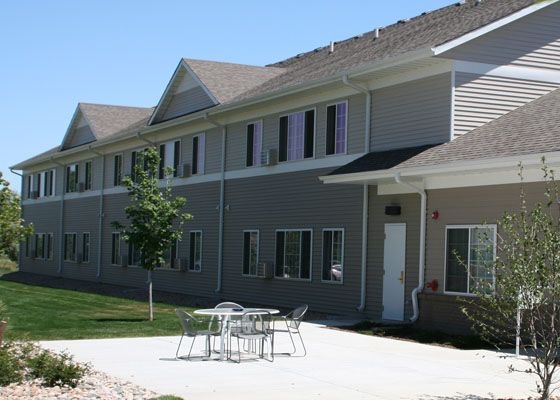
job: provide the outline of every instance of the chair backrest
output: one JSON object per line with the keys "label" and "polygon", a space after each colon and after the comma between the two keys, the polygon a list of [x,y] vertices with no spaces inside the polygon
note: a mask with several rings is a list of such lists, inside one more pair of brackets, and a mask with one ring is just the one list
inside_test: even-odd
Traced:
{"label": "chair backrest", "polygon": [[289,314],[289,323],[291,327],[295,328],[299,328],[299,326],[304,316],[308,309],[308,305],[305,304],[300,306],[295,309],[290,313]]}
{"label": "chair backrest", "polygon": [[241,320],[239,325],[239,329],[241,333],[246,334],[267,334],[271,331],[272,321],[272,315],[268,311],[262,310],[254,310],[245,313],[241,316]]}
{"label": "chair backrest", "polygon": [[195,331],[192,326],[192,321],[196,319],[193,319],[195,318],[185,311],[180,309],[175,309],[175,312],[181,324],[184,333],[187,334],[191,334],[195,332]]}
{"label": "chair backrest", "polygon": [[232,302],[223,302],[218,304],[213,308],[217,309],[222,308],[239,308],[243,309],[244,308],[240,305],[236,303]]}

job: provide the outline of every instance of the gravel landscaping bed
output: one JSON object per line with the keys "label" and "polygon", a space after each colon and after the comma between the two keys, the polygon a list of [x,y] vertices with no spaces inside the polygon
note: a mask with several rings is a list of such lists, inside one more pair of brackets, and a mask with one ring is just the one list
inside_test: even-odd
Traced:
{"label": "gravel landscaping bed", "polygon": [[79,400],[84,399],[123,400],[134,400],[155,399],[161,395],[128,382],[123,381],[98,371],[90,371],[78,384],[75,388],[63,386],[47,387],[42,387],[39,381],[30,381],[20,384],[14,384],[4,387],[0,387],[0,398],[4,400],[18,400],[23,399],[46,400]]}

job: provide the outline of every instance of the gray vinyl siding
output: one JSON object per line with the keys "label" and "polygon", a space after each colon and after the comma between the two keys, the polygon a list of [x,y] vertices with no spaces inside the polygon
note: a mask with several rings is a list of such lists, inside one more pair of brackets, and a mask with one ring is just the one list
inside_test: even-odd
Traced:
{"label": "gray vinyl siding", "polygon": [[446,73],[373,91],[372,133],[371,151],[381,151],[399,148],[413,147],[428,144],[436,144],[448,141],[450,137],[451,107],[451,73]]}
{"label": "gray vinyl siding", "polygon": [[[91,281],[96,280],[97,268],[98,242],[99,200],[98,196],[91,196],[77,199],[65,200],[64,211],[64,228],[63,233],[76,233],[76,254],[82,254],[82,241],[84,232],[90,232],[90,259],[89,263],[80,263],[67,261],[63,261],[62,276],[73,279],[78,279]],[[55,251],[59,248],[55,246]]]}
{"label": "gray vinyl siding", "polygon": [[84,144],[89,143],[96,140],[96,139],[89,125],[86,125],[81,127],[74,129],[72,134],[64,144],[64,149],[72,148]]}
{"label": "gray vinyl siding", "polygon": [[535,13],[487,34],[448,52],[442,55],[447,58],[485,63],[499,65],[513,65],[527,67],[543,68],[555,70],[560,70],[560,23],[560,4],[553,4]]}
{"label": "gray vinyl siding", "polygon": [[[230,207],[225,216],[223,280],[223,298],[246,303],[255,303],[291,307],[306,303],[314,310],[326,312],[352,314],[359,303],[361,231],[361,186],[322,185],[316,178],[329,170],[315,170],[271,176],[228,181],[226,185],[226,204]],[[259,261],[275,265],[276,233],[277,229],[312,229],[312,280],[289,280],[280,278],[266,279],[242,276],[243,240],[243,230],[259,230]],[[344,228],[345,233],[344,266],[343,284],[321,282],[322,248],[322,232],[323,228]]]}
{"label": "gray vinyl siding", "polygon": [[[426,230],[426,283],[437,278],[439,285],[437,293],[425,288],[420,307],[420,322],[425,326],[431,325],[431,329],[438,329],[456,332],[468,332],[468,325],[458,310],[460,304],[456,301],[457,296],[444,294],[445,284],[445,239],[446,225],[462,225],[495,224],[505,211],[514,211],[519,209],[520,201],[520,184],[511,184],[507,185],[484,186],[465,188],[430,190],[428,194],[427,210],[439,210],[439,220],[428,219]],[[543,185],[539,183],[525,183],[523,188],[527,196],[528,205],[543,198]]]}
{"label": "gray vinyl siding", "polygon": [[[263,122],[262,150],[274,149],[279,151],[279,118],[290,113],[312,109],[316,110],[315,119],[314,158],[318,159],[326,157],[326,110],[328,105],[348,101],[347,140],[347,154],[362,153],[364,146],[365,102],[365,95],[355,95],[346,98],[342,98],[310,105],[300,109],[295,109],[288,112],[268,115],[239,123],[235,123],[228,126],[227,139],[227,152],[226,169],[229,171],[242,169],[246,168],[247,140],[247,124],[259,121]],[[337,157],[333,155],[328,157]]]}
{"label": "gray vinyl siding", "polygon": [[[411,295],[412,291],[418,284],[419,231],[420,205],[420,197],[416,194],[377,196],[377,187],[370,186],[368,237],[367,275],[367,288],[366,311],[370,318],[380,319],[382,316],[383,292],[384,245],[385,223],[406,223],[405,287],[404,291],[405,301],[405,321],[412,315]],[[386,205],[401,205],[401,216],[387,216],[384,211]]]}
{"label": "gray vinyl siding", "polygon": [[215,104],[202,87],[198,86],[176,94],[172,97],[166,109],[161,118],[158,118],[157,122],[171,119],[210,107]]}
{"label": "gray vinyl siding", "polygon": [[456,73],[455,85],[454,114],[454,137],[464,134],[495,119],[556,89],[559,85],[544,82],[498,77],[494,76],[463,73]]}
{"label": "gray vinyl siding", "polygon": [[[47,203],[38,203],[30,205],[26,205],[22,207],[22,218],[29,223],[33,223],[35,233],[53,233],[54,243],[53,260],[47,260],[33,259],[29,257],[25,257],[25,241],[21,242],[20,249],[20,260],[19,269],[24,272],[28,272],[49,275],[57,275],[59,259],[58,247],[61,239],[59,234],[60,206],[60,202],[49,202]],[[30,238],[33,244],[33,235]],[[34,243],[30,248],[34,248]]]}

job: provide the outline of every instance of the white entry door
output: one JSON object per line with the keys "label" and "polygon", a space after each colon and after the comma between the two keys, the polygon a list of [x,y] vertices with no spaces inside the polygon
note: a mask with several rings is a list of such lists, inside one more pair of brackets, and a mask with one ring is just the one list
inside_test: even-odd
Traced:
{"label": "white entry door", "polygon": [[406,223],[392,223],[385,225],[384,256],[383,300],[383,307],[382,318],[385,320],[392,320],[403,321],[404,317],[404,299],[405,265],[406,231]]}

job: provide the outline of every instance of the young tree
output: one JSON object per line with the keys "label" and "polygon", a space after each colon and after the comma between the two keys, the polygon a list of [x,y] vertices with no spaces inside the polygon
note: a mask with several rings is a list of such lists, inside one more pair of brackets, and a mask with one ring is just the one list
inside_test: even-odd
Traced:
{"label": "young tree", "polygon": [[523,170],[520,165],[520,174],[522,185],[520,196],[520,209],[516,212],[506,212],[498,222],[499,231],[497,257],[493,264],[495,279],[492,287],[481,287],[478,298],[465,300],[464,312],[472,323],[475,330],[488,341],[497,345],[514,345],[516,340],[531,366],[525,371],[538,376],[537,389],[543,399],[549,399],[554,389],[554,378],[558,365],[560,337],[560,193],[552,171],[548,168],[543,158],[544,195],[542,200],[531,205],[523,188]]}
{"label": "young tree", "polygon": [[[116,221],[111,224],[122,233],[123,239],[133,246],[139,252],[140,264],[148,273],[149,319],[153,321],[152,271],[165,262],[165,254],[177,240],[181,239],[182,232],[181,228],[184,222],[193,217],[189,214],[181,212],[187,201],[184,197],[173,197],[169,179],[164,188],[160,188],[159,174],[160,156],[154,147],[150,147],[142,152],[134,168],[134,179],[126,176],[123,180],[132,202],[125,209],[126,218],[130,221],[128,227]],[[166,171],[166,176],[170,176],[173,172],[169,167]]]}
{"label": "young tree", "polygon": [[9,188],[9,182],[3,178],[2,172],[0,172],[0,256],[4,255],[13,261],[17,261],[17,252],[18,244],[27,236],[32,234],[33,230],[32,224],[25,226],[21,215],[20,196]]}

